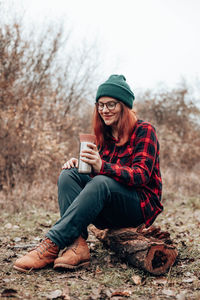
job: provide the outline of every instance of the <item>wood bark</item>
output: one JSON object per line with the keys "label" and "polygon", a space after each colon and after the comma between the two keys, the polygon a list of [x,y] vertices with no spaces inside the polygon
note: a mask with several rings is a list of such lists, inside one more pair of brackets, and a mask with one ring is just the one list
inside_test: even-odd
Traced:
{"label": "wood bark", "polygon": [[160,275],[165,273],[174,263],[178,254],[178,252],[175,246],[170,238],[170,234],[167,232],[161,231],[160,227],[152,226],[146,229],[143,225],[136,228],[107,229],[105,230],[96,229],[93,225],[90,229],[93,233],[105,246],[109,248],[117,254],[120,258],[124,259],[129,263],[134,266],[142,269],[152,274],[156,275]]}

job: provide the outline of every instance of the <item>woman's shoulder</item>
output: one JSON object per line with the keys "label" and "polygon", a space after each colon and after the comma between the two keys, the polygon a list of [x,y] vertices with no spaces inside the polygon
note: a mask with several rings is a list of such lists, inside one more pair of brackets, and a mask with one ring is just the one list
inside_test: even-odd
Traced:
{"label": "woman's shoulder", "polygon": [[144,138],[150,137],[153,140],[157,139],[157,136],[155,128],[150,122],[141,120],[137,120],[136,124],[134,128],[130,139],[131,143],[131,144],[136,142],[134,141],[140,140]]}
{"label": "woman's shoulder", "polygon": [[155,129],[155,128],[150,122],[141,120],[140,118],[138,121],[137,119],[136,125],[134,129],[133,133],[136,131],[140,131],[144,129],[156,130]]}

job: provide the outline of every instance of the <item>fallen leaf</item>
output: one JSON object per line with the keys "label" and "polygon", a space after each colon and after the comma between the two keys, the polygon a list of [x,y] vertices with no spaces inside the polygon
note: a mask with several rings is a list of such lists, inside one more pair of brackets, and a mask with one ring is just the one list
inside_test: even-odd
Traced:
{"label": "fallen leaf", "polygon": [[185,276],[191,276],[194,275],[190,272],[187,272],[186,271]]}
{"label": "fallen leaf", "polygon": [[102,289],[100,288],[102,287],[97,287],[99,288],[92,288],[92,294],[90,294],[90,296],[91,300],[96,300],[100,299],[100,294]]}
{"label": "fallen leaf", "polygon": [[21,238],[20,237],[16,237],[15,239],[14,237],[14,242],[16,242],[16,243],[21,241]]}
{"label": "fallen leaf", "polygon": [[11,281],[11,279],[7,278],[6,278],[2,280],[6,283],[7,283]]}
{"label": "fallen leaf", "polygon": [[111,261],[111,257],[112,256],[108,255],[104,258],[104,262],[105,261],[108,263],[112,262]]}
{"label": "fallen leaf", "polygon": [[2,293],[1,294],[2,297],[15,297],[17,293],[17,290],[11,288],[9,289],[4,289]]}
{"label": "fallen leaf", "polygon": [[191,283],[197,279],[196,277],[193,277],[189,278],[184,278],[182,281],[182,282],[187,283]]}
{"label": "fallen leaf", "polygon": [[124,263],[120,265],[122,267],[120,268],[127,269],[127,265]]}
{"label": "fallen leaf", "polygon": [[163,288],[162,293],[168,296],[174,296],[175,294],[176,293],[172,290],[168,289],[164,289]]}
{"label": "fallen leaf", "polygon": [[111,295],[111,297],[120,296],[126,297],[130,297],[132,293],[132,292],[127,290],[125,291],[114,291]]}
{"label": "fallen leaf", "polygon": [[62,291],[58,289],[54,291],[53,291],[49,294],[46,295],[47,299],[56,299],[62,296]]}
{"label": "fallen leaf", "polygon": [[111,268],[115,267],[115,265],[111,263],[107,263],[109,264],[107,265],[110,269]]}
{"label": "fallen leaf", "polygon": [[135,285],[140,285],[142,281],[142,278],[138,275],[133,275],[131,278],[133,281]]}
{"label": "fallen leaf", "polygon": [[179,300],[186,300],[186,292],[181,292],[180,294],[176,295],[176,299]]}
{"label": "fallen leaf", "polygon": [[10,223],[8,223],[4,225],[4,228],[9,229],[13,228],[12,227],[12,224]]}
{"label": "fallen leaf", "polygon": [[14,225],[12,229],[14,229],[15,230],[20,228],[18,225]]}
{"label": "fallen leaf", "polygon": [[82,275],[80,274],[79,278],[85,281],[88,281],[88,277],[84,275]]}
{"label": "fallen leaf", "polygon": [[159,277],[161,278],[157,278],[153,280],[153,283],[156,284],[161,285],[165,285],[167,282],[167,278],[163,277]]}
{"label": "fallen leaf", "polygon": [[64,288],[66,289],[63,290],[62,296],[64,300],[70,300],[71,299],[69,294],[69,290],[68,286]]}
{"label": "fallen leaf", "polygon": [[95,272],[95,274],[101,274],[102,272],[102,271],[99,266],[97,266]]}
{"label": "fallen leaf", "polygon": [[43,227],[48,228],[52,226],[52,224],[51,220],[38,224]]}

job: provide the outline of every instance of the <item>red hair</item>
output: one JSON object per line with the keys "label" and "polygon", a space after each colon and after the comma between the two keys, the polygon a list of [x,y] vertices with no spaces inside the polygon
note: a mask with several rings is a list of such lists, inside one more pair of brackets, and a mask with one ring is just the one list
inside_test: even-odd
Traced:
{"label": "red hair", "polygon": [[[125,144],[129,139],[132,133],[133,128],[137,120],[136,113],[132,110],[122,103],[120,101],[121,109],[121,110],[117,125],[118,131],[118,136],[119,142],[118,140],[117,146],[121,146]],[[92,122],[94,133],[96,136],[96,143],[101,147],[105,144],[108,139],[108,138],[112,137],[112,135],[111,128],[105,124],[98,111],[97,106],[95,106],[93,117],[93,122]]]}

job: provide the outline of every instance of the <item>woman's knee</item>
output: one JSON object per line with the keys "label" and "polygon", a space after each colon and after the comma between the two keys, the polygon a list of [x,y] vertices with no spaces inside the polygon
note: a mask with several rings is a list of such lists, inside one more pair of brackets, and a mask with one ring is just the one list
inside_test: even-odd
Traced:
{"label": "woman's knee", "polygon": [[111,188],[112,185],[115,184],[115,180],[107,176],[103,175],[99,175],[95,176],[92,180],[92,184],[96,186],[104,186],[108,188]]}
{"label": "woman's knee", "polygon": [[109,177],[108,177],[104,175],[97,175],[93,177],[92,181],[96,183],[105,183]]}
{"label": "woman's knee", "polygon": [[73,169],[66,169],[62,170],[59,176],[57,184],[58,184],[58,187],[62,187],[64,184],[64,186],[68,183],[70,178],[72,178],[72,174],[76,171],[74,169],[76,168],[71,168]]}
{"label": "woman's knee", "polygon": [[[114,179],[110,177],[103,175],[96,175],[92,180],[92,184],[96,186],[96,187],[101,186],[101,187],[105,187],[105,189],[109,190],[110,193],[122,192],[126,194],[128,194],[130,193],[130,189],[127,187],[118,182]],[[132,189],[131,192],[132,194]]]}

